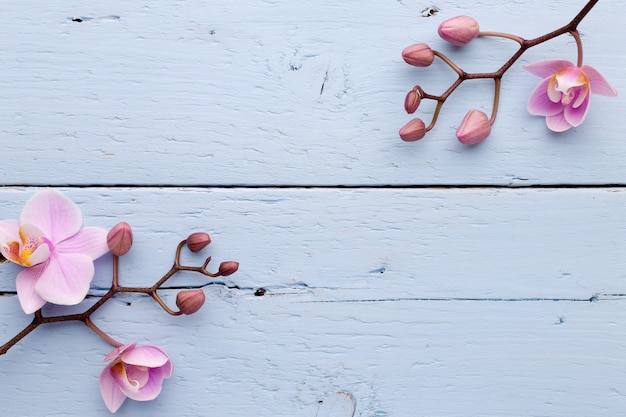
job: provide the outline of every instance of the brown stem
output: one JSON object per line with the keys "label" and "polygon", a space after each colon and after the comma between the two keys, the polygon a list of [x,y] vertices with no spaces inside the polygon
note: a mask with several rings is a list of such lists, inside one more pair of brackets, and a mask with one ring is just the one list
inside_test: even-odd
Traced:
{"label": "brown stem", "polygon": [[35,314],[32,322],[9,341],[0,347],[0,355],[4,354],[13,346],[31,332],[35,329],[41,324],[40,319],[41,314],[39,309]]}
{"label": "brown stem", "polygon": [[582,45],[577,27],[583,19],[590,11],[599,0],[589,0],[580,12],[567,24],[560,28],[546,34],[533,39],[527,40],[517,36],[499,32],[480,32],[478,36],[496,36],[511,39],[519,43],[520,47],[497,71],[489,73],[467,73],[459,67],[441,52],[433,51],[434,55],[440,58],[458,74],[459,78],[440,96],[425,94],[421,97],[438,101],[430,125],[424,129],[427,133],[434,127],[444,102],[459,86],[463,81],[474,79],[494,79],[495,83],[494,104],[492,115],[490,121],[491,125],[495,120],[498,107],[501,79],[506,71],[530,48],[550,40],[567,33],[571,33],[574,37],[577,44],[578,58],[578,67],[582,65],[583,54]]}
{"label": "brown stem", "polygon": [[509,39],[514,41],[520,44],[521,46],[524,42],[524,39],[516,35],[506,33],[489,31],[487,31],[481,32],[483,31],[479,32],[478,36],[487,37],[499,37]]}
{"label": "brown stem", "polygon": [[575,40],[577,45],[577,67],[582,67],[583,63],[583,50],[582,41],[579,33],[577,29],[571,32],[571,33]]}
{"label": "brown stem", "polygon": [[206,276],[213,277],[220,276],[220,273],[211,273],[206,269],[212,257],[207,257],[202,266],[189,266],[181,265],[180,260],[182,247],[188,242],[184,239],[178,245],[176,250],[174,264],[167,273],[162,276],[152,287],[127,287],[119,286],[119,256],[113,256],[113,260],[112,283],[110,289],[90,307],[82,313],[64,315],[49,317],[44,317],[41,309],[35,312],[32,322],[10,340],[0,347],[0,355],[5,354],[8,350],[40,325],[48,323],[70,321],[81,321],[88,327],[108,343],[117,347],[122,346],[122,344],[111,337],[95,325],[91,319],[91,315],[109,300],[118,293],[144,293],[150,295],[167,313],[177,316],[183,312],[171,310],[158,295],[157,291],[167,280],[180,271],[190,271],[200,273]]}
{"label": "brown stem", "polygon": [[431,122],[425,129],[425,133],[431,130],[435,125],[444,102],[445,101],[439,100],[437,103],[436,108],[434,112],[432,117]]}
{"label": "brown stem", "polygon": [[525,40],[520,47],[520,49],[495,73],[501,76],[511,67],[524,52],[530,48],[555,38],[564,34],[576,31],[578,26],[582,20],[590,11],[599,0],[590,0],[570,22],[564,26],[556,30],[542,36],[529,40]]}
{"label": "brown stem", "polygon": [[103,339],[108,343],[115,347],[119,347],[124,345],[123,344],[117,341],[104,332],[100,329],[93,323],[89,317],[86,317],[83,321],[87,326]]}
{"label": "brown stem", "polygon": [[433,54],[438,57],[454,70],[457,74],[461,77],[466,73],[446,56],[442,53],[438,51],[434,50],[433,49]]}
{"label": "brown stem", "polygon": [[431,122],[428,127],[425,128],[425,132],[430,131],[435,125],[441,110],[445,101],[452,93],[463,81],[463,77],[461,74],[458,79],[440,96],[435,96],[427,95],[427,98],[433,99],[437,101],[437,104]]}
{"label": "brown stem", "polygon": [[119,267],[119,256],[115,255],[113,255],[113,263],[112,284],[112,288],[118,287],[119,285],[119,275],[118,271]]}
{"label": "brown stem", "polygon": [[494,89],[495,89],[494,96],[494,101],[492,113],[491,117],[489,121],[490,125],[492,125],[495,121],[497,113],[499,102],[500,91],[501,83],[501,79],[499,78],[495,78],[494,81],[495,84]]}
{"label": "brown stem", "polygon": [[155,290],[150,293],[152,297],[168,314],[176,316],[180,315],[183,313],[180,311],[174,311],[168,307],[166,303],[162,300]]}

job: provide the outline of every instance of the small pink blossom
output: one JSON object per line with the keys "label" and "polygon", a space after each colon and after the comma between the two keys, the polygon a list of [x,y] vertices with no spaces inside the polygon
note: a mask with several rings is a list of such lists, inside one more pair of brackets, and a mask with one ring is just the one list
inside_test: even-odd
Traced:
{"label": "small pink blossom", "polygon": [[198,252],[205,248],[205,247],[211,243],[211,239],[209,234],[204,232],[196,232],[189,235],[187,239],[187,245],[190,251],[194,252]]}
{"label": "small pink blossom", "polygon": [[561,132],[580,125],[584,120],[588,111],[592,94],[608,96],[616,96],[617,92],[599,72],[591,66],[585,65],[579,68],[567,60],[550,60],[523,66],[528,71],[544,79],[532,92],[528,102],[528,111],[534,115],[545,116],[547,125],[550,130],[557,132]]}
{"label": "small pink blossom", "polygon": [[479,35],[479,26],[476,20],[469,16],[457,16],[448,19],[441,23],[437,30],[441,38],[454,45],[459,46],[464,46]]}
{"label": "small pink blossom", "polygon": [[156,346],[143,346],[137,347],[135,343],[118,347],[108,354],[104,360],[111,362],[106,365],[100,376],[100,391],[106,406],[113,413],[119,409],[127,397],[137,401],[149,401],[157,397],[161,391],[163,380],[171,376],[173,369],[172,363],[166,353]]}
{"label": "small pink blossom", "polygon": [[117,256],[122,256],[129,252],[133,243],[133,234],[131,226],[126,222],[120,222],[109,231],[107,235],[107,246],[112,253]]}
{"label": "small pink blossom", "polygon": [[239,263],[235,261],[225,261],[220,264],[219,267],[218,271],[219,275],[223,276],[227,276],[231,275],[237,271],[239,267]]}
{"label": "small pink blossom", "polygon": [[420,104],[421,100],[421,95],[415,88],[407,93],[404,104],[405,110],[408,114],[412,114],[416,111]]}
{"label": "small pink blossom", "polygon": [[402,56],[406,63],[414,66],[421,67],[428,67],[433,63],[435,55],[431,48],[427,44],[423,43],[418,43],[405,48],[402,52]]}
{"label": "small pink blossom", "polygon": [[400,129],[399,134],[402,140],[407,142],[411,142],[416,141],[422,139],[425,135],[425,125],[423,121],[419,118],[415,118],[410,121],[404,126]]}
{"label": "small pink blossom", "polygon": [[94,260],[105,254],[108,250],[106,239],[107,230],[96,227],[82,227],[82,217],[79,207],[56,190],[46,189],[35,194],[25,205],[18,220],[8,220],[0,221],[0,251],[5,258],[26,268],[18,273],[16,283],[18,298],[23,309],[28,314],[35,312],[47,302],[65,305],[74,305],[82,301],[88,292],[90,283],[94,275]]}
{"label": "small pink blossom", "polygon": [[180,310],[181,313],[188,315],[196,313],[203,305],[205,301],[205,295],[202,289],[196,290],[190,290],[180,291],[177,295],[176,300],[176,304]]}
{"label": "small pink blossom", "polygon": [[457,130],[456,135],[460,142],[466,145],[473,145],[481,142],[488,137],[491,131],[491,125],[487,116],[484,112],[477,110],[470,110],[465,116]]}

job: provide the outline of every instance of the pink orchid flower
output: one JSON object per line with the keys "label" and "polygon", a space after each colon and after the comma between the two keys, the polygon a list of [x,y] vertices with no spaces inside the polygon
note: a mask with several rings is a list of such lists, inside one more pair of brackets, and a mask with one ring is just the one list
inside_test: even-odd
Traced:
{"label": "pink orchid flower", "polygon": [[79,208],[59,192],[51,189],[46,189],[35,194],[25,205],[18,220],[8,220],[0,221],[0,252],[8,260],[26,268],[17,274],[16,286],[19,300],[25,313],[29,314],[38,310],[47,302],[64,305],[72,305],[80,303],[86,296],[95,270],[93,261],[108,251],[105,229],[94,227],[82,228],[82,216]]}
{"label": "pink orchid flower", "polygon": [[153,346],[144,346],[136,347],[136,343],[117,347],[105,357],[105,361],[113,361],[106,365],[100,376],[100,388],[103,399],[108,409],[114,413],[119,409],[127,397],[137,401],[148,401],[157,397],[161,391],[163,379],[171,377],[173,365],[170,359],[160,348]]}
{"label": "pink orchid flower", "polygon": [[547,125],[550,130],[557,132],[561,132],[580,125],[585,120],[590,103],[592,94],[611,96],[616,96],[617,92],[599,72],[591,66],[585,65],[579,68],[567,60],[550,60],[523,66],[528,71],[545,79],[532,92],[528,102],[528,111],[534,115],[545,116]]}

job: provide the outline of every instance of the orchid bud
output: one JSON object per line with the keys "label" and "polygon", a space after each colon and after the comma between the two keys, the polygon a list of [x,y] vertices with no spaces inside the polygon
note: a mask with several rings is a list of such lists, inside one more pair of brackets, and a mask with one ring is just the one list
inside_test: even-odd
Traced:
{"label": "orchid bud", "polygon": [[404,105],[405,109],[408,114],[412,114],[416,111],[420,104],[421,100],[421,96],[419,92],[414,89],[409,91],[405,99]]}
{"label": "orchid bud", "polygon": [[188,236],[187,241],[187,246],[191,252],[198,252],[204,248],[211,243],[211,239],[208,233],[201,232],[196,232]]}
{"label": "orchid bud", "polygon": [[121,222],[116,225],[108,232],[107,239],[107,246],[112,253],[117,256],[122,256],[129,252],[133,242],[133,235],[131,227],[127,222]]}
{"label": "orchid bud", "polygon": [[232,261],[226,261],[221,263],[219,267],[218,274],[222,276],[228,276],[234,273],[238,270],[239,264],[238,262]]}
{"label": "orchid bud", "polygon": [[402,56],[406,63],[414,66],[421,67],[428,67],[433,63],[434,59],[434,53],[428,45],[424,43],[419,43],[410,46],[406,48],[402,51]]}
{"label": "orchid bud", "polygon": [[205,301],[205,295],[203,290],[187,290],[185,291],[181,291],[177,294],[176,299],[176,304],[182,313],[188,315],[192,314],[198,311],[203,305]]}
{"label": "orchid bud", "polygon": [[468,16],[458,16],[448,19],[441,23],[438,29],[438,33],[441,38],[454,45],[459,46],[465,45],[478,36],[479,32],[479,26],[476,20]]}
{"label": "orchid bud", "polygon": [[490,135],[491,125],[486,114],[484,112],[477,110],[470,110],[466,115],[457,130],[456,135],[460,142],[467,145],[473,145],[481,142]]}
{"label": "orchid bud", "polygon": [[405,126],[400,129],[399,134],[402,140],[408,142],[412,142],[421,139],[425,136],[425,125],[423,121],[418,118],[414,118],[405,125]]}

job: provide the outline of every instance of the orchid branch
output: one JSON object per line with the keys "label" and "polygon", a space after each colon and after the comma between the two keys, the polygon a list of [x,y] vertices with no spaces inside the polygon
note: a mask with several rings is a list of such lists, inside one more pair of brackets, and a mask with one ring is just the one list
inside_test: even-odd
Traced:
{"label": "orchid branch", "polygon": [[[420,139],[434,127],[444,103],[455,90],[465,81],[477,79],[493,79],[495,83],[493,111],[489,120],[484,113],[477,110],[470,111],[457,131],[457,136],[462,143],[467,144],[479,143],[488,136],[496,117],[499,101],[501,80],[504,75],[527,50],[564,34],[571,34],[576,41],[577,49],[577,68],[583,67],[583,51],[581,39],[577,28],[580,23],[596,4],[599,0],[590,0],[569,23],[551,32],[532,39],[525,39],[519,36],[502,32],[480,31],[478,24],[474,19],[468,16],[458,16],[444,21],[439,27],[438,32],[443,39],[457,46],[462,46],[478,37],[498,37],[514,41],[519,44],[519,48],[500,68],[493,72],[479,73],[467,73],[443,53],[432,49],[424,43],[415,44],[405,48],[402,54],[405,61],[413,66],[426,67],[431,65],[435,58],[439,58],[455,72],[458,77],[444,93],[437,95],[427,93],[419,86],[415,86],[407,95],[405,102],[405,109],[409,115],[416,111],[422,99],[436,100],[436,106],[430,123],[427,127],[420,119],[413,119],[400,130],[400,136],[405,141],[415,141]],[[611,86],[603,90],[608,90],[608,95],[612,95]],[[571,127],[569,123],[566,128]]]}
{"label": "orchid branch", "polygon": [[210,236],[205,233],[195,233],[179,243],[176,248],[173,266],[158,280],[150,287],[128,287],[119,285],[119,257],[128,252],[132,243],[132,233],[127,223],[120,223],[109,232],[108,243],[113,255],[111,288],[91,306],[82,313],[45,317],[41,309],[35,311],[32,322],[10,340],[0,347],[0,355],[7,353],[7,351],[39,326],[43,324],[70,321],[78,321],[82,322],[105,341],[115,347],[124,346],[96,326],[91,319],[91,315],[117,294],[122,293],[143,293],[151,296],[163,310],[172,315],[191,314],[199,310],[203,303],[205,298],[202,290],[190,290],[182,291],[177,294],[177,302],[178,310],[171,309],[160,297],[157,292],[168,280],[180,271],[191,271],[210,277],[227,276],[237,271],[239,263],[232,261],[222,262],[215,273],[210,272],[207,268],[211,260],[210,256],[206,258],[201,266],[194,266],[182,265],[180,260],[183,247],[187,246],[190,251],[198,252],[210,243]]}

